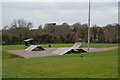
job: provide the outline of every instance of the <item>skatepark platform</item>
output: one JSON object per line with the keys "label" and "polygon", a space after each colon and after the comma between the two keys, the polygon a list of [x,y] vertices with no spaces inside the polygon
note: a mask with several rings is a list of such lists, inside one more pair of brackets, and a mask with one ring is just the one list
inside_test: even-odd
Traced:
{"label": "skatepark platform", "polygon": [[[58,49],[59,48],[45,48],[45,50],[41,51],[31,51],[21,50],[17,50],[7,51],[10,53],[22,56],[25,58],[30,58],[39,57],[52,56],[56,56],[59,54],[54,54],[52,53]],[[90,52],[104,51],[115,49],[118,47],[111,47],[109,48],[90,48]],[[87,48],[86,48],[82,48],[80,49],[87,50]],[[67,48],[71,48],[69,47],[64,47]],[[66,54],[67,54],[67,53],[66,52]]]}

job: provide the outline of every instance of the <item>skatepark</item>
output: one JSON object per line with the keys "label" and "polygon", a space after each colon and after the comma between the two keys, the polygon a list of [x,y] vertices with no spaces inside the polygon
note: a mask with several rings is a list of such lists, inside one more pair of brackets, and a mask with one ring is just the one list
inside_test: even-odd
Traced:
{"label": "skatepark", "polygon": [[[82,43],[78,42],[77,42],[71,47],[63,47],[53,48],[55,47],[51,48],[42,48],[42,46],[38,45],[32,45],[25,49],[19,50],[15,50],[7,51],[10,53],[19,55],[25,58],[41,57],[50,56],[66,55],[69,54],[77,54],[85,52],[86,53],[88,48],[81,48]],[[109,48],[90,48],[90,51],[88,52],[90,52],[105,51],[114,49],[117,47],[113,47]],[[34,51],[37,49],[35,48],[40,48],[39,51]]]}
{"label": "skatepark", "polygon": [[[83,44],[79,42],[76,42],[72,47],[68,47],[56,48],[42,48],[42,46],[38,45],[32,45],[27,48],[23,50],[19,50],[9,51],[11,53],[19,55],[24,57],[25,58],[38,57],[49,56],[62,55],[72,53],[74,52],[73,51],[78,53],[80,53],[80,51],[78,51],[83,49],[78,48]],[[74,50],[72,51],[70,50]]]}

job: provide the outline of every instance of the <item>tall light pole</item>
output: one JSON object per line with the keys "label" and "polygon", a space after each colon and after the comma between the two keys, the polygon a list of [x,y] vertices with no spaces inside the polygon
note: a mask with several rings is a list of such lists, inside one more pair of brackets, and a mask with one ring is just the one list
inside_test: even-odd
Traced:
{"label": "tall light pole", "polygon": [[90,0],[89,1],[89,9],[88,22],[88,51],[89,53],[90,43],[90,9],[91,5]]}

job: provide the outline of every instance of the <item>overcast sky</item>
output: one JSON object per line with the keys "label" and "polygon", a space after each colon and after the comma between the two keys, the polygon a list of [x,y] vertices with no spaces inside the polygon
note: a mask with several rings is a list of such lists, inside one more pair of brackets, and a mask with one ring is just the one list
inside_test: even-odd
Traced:
{"label": "overcast sky", "polygon": [[[44,25],[45,23],[56,22],[58,24],[63,24],[61,23],[65,22],[69,24],[72,24],[77,22],[86,23],[88,22],[88,2],[3,2],[2,7],[2,24],[3,26],[8,25],[10,25],[14,19],[18,20],[19,19],[25,19],[25,20],[33,22],[34,26],[34,28],[37,28],[40,24]],[[118,22],[118,3],[116,2],[92,2],[91,5],[91,25],[95,25],[94,24],[102,26],[107,24],[116,23]]]}

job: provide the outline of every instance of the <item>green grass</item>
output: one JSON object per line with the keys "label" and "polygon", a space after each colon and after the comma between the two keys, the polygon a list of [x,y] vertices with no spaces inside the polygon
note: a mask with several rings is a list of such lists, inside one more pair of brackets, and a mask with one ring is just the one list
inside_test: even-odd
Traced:
{"label": "green grass", "polygon": [[[27,59],[21,58],[7,59],[3,60],[3,77],[6,78],[117,78],[118,74],[118,50],[112,50],[110,51],[94,52],[78,54],[70,54],[59,56],[51,56],[47,57],[33,58]],[[81,57],[82,56],[84,57]]]}
{"label": "green grass", "polygon": [[8,53],[9,50],[15,50],[20,49],[24,49],[24,45],[6,45],[2,46],[2,58],[4,59],[17,58],[22,58],[22,57],[17,55]]}
{"label": "green grass", "polygon": [[[23,45],[5,45],[3,46],[2,47],[2,54],[3,52],[2,57],[4,59],[17,58],[23,58],[23,57],[13,54],[8,53],[9,50],[15,50],[19,49],[23,49],[26,47]],[[93,48],[97,47],[95,48],[107,47],[118,46],[118,44],[110,44],[96,43],[92,43],[91,42],[90,47],[95,47]],[[52,48],[53,47],[70,47],[74,44],[72,43],[65,43],[63,44],[50,44]],[[49,44],[41,44],[42,47],[47,48]],[[83,43],[81,47],[87,47],[87,44],[85,43]]]}
{"label": "green grass", "polygon": [[[24,49],[24,45],[6,45],[1,47],[4,49],[2,50],[3,60],[3,78],[117,78],[118,74],[118,50],[104,51],[99,52],[95,52],[76,54],[70,54],[59,56],[57,56],[41,57],[35,58],[25,59],[17,55],[14,55],[7,52],[7,51],[11,50]],[[111,47],[119,45],[117,44],[107,44],[91,43],[91,47],[97,47],[95,48],[106,47]],[[51,44],[52,47],[69,47],[73,45],[74,44]],[[49,44],[40,44],[44,47],[48,47]],[[82,44],[82,47],[87,47],[87,44],[83,43],[85,44]],[[84,57],[81,57],[82,56]]]}

